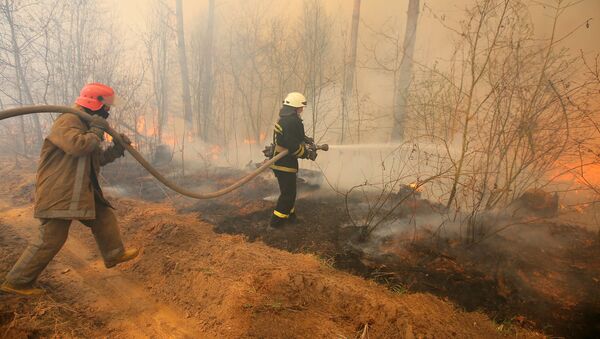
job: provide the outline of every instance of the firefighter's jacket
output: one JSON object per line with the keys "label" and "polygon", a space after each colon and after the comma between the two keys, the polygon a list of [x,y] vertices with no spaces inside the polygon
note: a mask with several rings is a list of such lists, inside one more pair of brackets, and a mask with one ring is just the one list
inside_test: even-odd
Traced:
{"label": "firefighter's jacket", "polygon": [[304,146],[305,135],[304,126],[302,120],[294,110],[288,109],[285,105],[280,114],[280,117],[274,128],[275,155],[281,152],[283,148],[288,149],[290,153],[273,164],[271,168],[275,170],[294,173],[298,172],[298,158],[304,158],[306,154],[305,144]]}
{"label": "firefighter's jacket", "polygon": [[113,161],[124,154],[122,147],[116,145],[104,150],[100,149],[101,140],[96,134],[88,132],[89,126],[75,114],[63,113],[56,120],[43,144],[37,173],[34,216],[37,218],[52,219],[84,220],[95,219],[95,203],[99,202],[111,206],[104,198],[98,183],[98,176],[100,167]]}

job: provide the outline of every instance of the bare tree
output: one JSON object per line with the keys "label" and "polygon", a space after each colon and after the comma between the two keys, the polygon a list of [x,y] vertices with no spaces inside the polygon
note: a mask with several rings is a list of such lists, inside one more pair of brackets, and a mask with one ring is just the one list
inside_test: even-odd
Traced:
{"label": "bare tree", "polygon": [[348,61],[345,63],[344,68],[345,77],[342,92],[342,111],[341,116],[342,129],[341,136],[341,143],[344,143],[344,140],[347,128],[349,99],[352,94],[354,87],[357,55],[358,41],[358,37],[360,18],[361,0],[355,0],[354,3],[351,28],[350,49]]}
{"label": "bare tree", "polygon": [[330,63],[332,56],[332,43],[331,30],[332,24],[331,19],[327,14],[320,0],[305,0],[303,9],[302,28],[299,45],[303,47],[301,50],[300,68],[302,71],[299,75],[304,85],[305,91],[309,98],[309,105],[312,116],[312,126],[310,134],[315,136],[317,127],[321,118],[321,113],[322,95],[325,90],[334,83],[333,68]]}
{"label": "bare tree", "polygon": [[[15,74],[15,87],[19,105],[30,105],[34,103],[33,97],[26,74],[25,67],[22,61],[23,53],[22,47],[18,37],[20,35],[18,24],[15,20],[15,13],[21,9],[16,6],[15,0],[4,0],[0,9],[5,19],[9,29],[10,43],[13,60],[13,66]],[[42,138],[42,132],[39,118],[36,114],[31,117],[33,122],[34,140],[34,145],[41,145]],[[23,153],[27,153],[27,144],[26,140],[27,134],[25,128],[24,118],[20,118],[20,122],[21,133],[23,138],[22,149]],[[27,40],[25,43],[29,43]]]}
{"label": "bare tree", "polygon": [[203,40],[201,58],[202,56],[201,88],[200,92],[198,93],[200,106],[199,113],[200,115],[197,120],[197,133],[205,140],[209,140],[209,129],[213,119],[213,104],[214,80],[213,67],[214,47],[215,25],[215,0],[209,0],[208,17],[206,29]]}
{"label": "bare tree", "polygon": [[[229,45],[223,47],[223,53],[219,58],[218,65],[222,85],[218,87],[219,92],[215,96],[221,103],[223,114],[231,115],[227,118],[223,117],[222,122],[227,122],[227,129],[238,127],[242,136],[239,141],[245,143],[250,151],[255,147],[263,148],[260,144],[272,133],[273,119],[281,105],[283,93],[301,88],[298,63],[300,59],[298,44],[290,42],[296,37],[290,29],[284,18],[265,18],[266,7],[245,4],[242,15],[230,18],[236,24],[231,29],[220,33]],[[237,140],[236,132],[232,131],[233,137]]]}
{"label": "bare tree", "polygon": [[169,99],[169,74],[170,64],[169,53],[170,45],[169,43],[172,31],[170,20],[172,12],[163,1],[157,0],[155,3],[154,14],[149,23],[150,31],[145,41],[147,53],[152,73],[152,81],[153,95],[157,112],[156,124],[155,124],[157,140],[160,144],[163,140],[163,133],[168,119]]}
{"label": "bare tree", "polygon": [[[429,181],[436,190],[428,196],[446,205],[441,211],[447,218],[468,226],[464,229],[467,242],[476,243],[521,221],[511,221],[506,225],[485,222],[485,218],[497,208],[505,212],[512,203],[530,189],[552,188],[554,179],[562,173],[575,172],[576,177],[585,184],[584,166],[598,162],[596,153],[585,156],[600,137],[597,119],[597,67],[593,62],[581,63],[581,58],[558,46],[559,42],[566,40],[573,32],[560,36],[556,29],[564,12],[578,2],[560,0],[546,5],[547,10],[554,12],[552,30],[547,40],[536,38],[528,13],[528,3],[518,0],[488,0],[477,3],[467,10],[459,28],[453,28],[444,23],[456,37],[456,49],[447,64],[442,67],[435,63],[431,67],[415,61],[417,82],[412,83],[406,96],[407,118],[405,122],[404,143],[424,144],[437,151],[427,157],[436,156],[440,161],[404,172],[406,178],[412,173],[413,177],[427,173],[444,173]],[[379,52],[374,54],[376,64],[392,72],[397,70],[394,55],[382,59]],[[366,216],[368,226],[375,220],[383,220],[375,213],[387,198],[383,198]],[[394,36],[382,32],[381,35],[394,46]],[[393,186],[382,189],[385,197],[393,191]],[[582,78],[581,69],[587,70],[587,76]],[[565,163],[571,165],[563,169]]]}
{"label": "bare tree", "polygon": [[410,0],[408,8],[405,34],[403,48],[403,53],[399,73],[398,85],[394,94],[394,125],[391,136],[392,140],[402,140],[404,133],[404,122],[406,114],[406,99],[413,74],[412,74],[414,54],[416,41],[417,26],[420,6],[419,0]]}
{"label": "bare tree", "polygon": [[[448,183],[445,200],[446,206],[470,211],[469,225],[476,226],[479,212],[508,205],[528,189],[548,186],[547,175],[558,168],[560,159],[569,159],[585,145],[598,137],[598,130],[590,129],[589,110],[583,109],[589,97],[590,81],[577,81],[578,58],[557,47],[557,42],[568,38],[569,34],[561,37],[557,34],[556,27],[562,15],[574,3],[562,0],[546,6],[554,12],[553,28],[548,39],[542,41],[534,39],[533,27],[527,16],[527,4],[518,0],[489,0],[477,4],[467,12],[467,18],[460,29],[453,29],[459,37],[456,54],[447,71],[421,66],[425,70],[418,75],[423,79],[416,83],[408,98],[411,109],[411,136],[426,135],[446,148],[448,161],[453,165],[452,178]],[[438,127],[426,121],[431,110],[438,110]],[[588,134],[573,133],[583,129],[593,132]],[[472,227],[471,239],[475,234]]]}
{"label": "bare tree", "polygon": [[182,97],[184,109],[184,115],[186,122],[191,125],[192,119],[192,111],[190,91],[189,76],[187,60],[185,38],[184,31],[183,8],[182,0],[176,0],[177,33],[178,50],[180,70],[182,91]]}

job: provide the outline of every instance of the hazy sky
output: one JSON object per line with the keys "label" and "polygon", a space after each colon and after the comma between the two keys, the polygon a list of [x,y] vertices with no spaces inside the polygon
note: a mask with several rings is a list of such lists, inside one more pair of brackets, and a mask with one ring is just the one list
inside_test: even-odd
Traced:
{"label": "hazy sky", "polygon": [[[435,45],[446,41],[445,33],[440,28],[434,16],[445,17],[445,22],[451,23],[456,22],[464,16],[464,8],[475,0],[421,0],[421,6],[422,10],[418,29],[419,45],[420,50],[436,47]],[[587,50],[600,50],[600,0],[582,0],[584,1],[566,12],[559,27],[560,31],[567,32],[591,18],[590,27],[577,32],[569,42],[569,47]],[[362,0],[362,20],[365,25],[375,26],[388,20],[398,20],[399,24],[405,21],[408,0]],[[134,29],[144,29],[151,5],[151,1],[145,0],[105,0],[125,19],[126,25]],[[540,2],[552,2],[557,0],[545,0],[535,1],[531,0],[533,16],[537,31],[541,33],[550,29],[552,10],[536,5]],[[202,17],[208,5],[208,0],[183,0],[186,25],[196,24]],[[291,13],[298,11],[304,0],[257,0],[256,2],[276,13]],[[347,18],[348,27],[353,4],[353,0],[322,0],[330,14],[340,14],[340,20]],[[217,16],[221,18],[231,15],[235,11],[242,10],[240,4],[248,0],[216,0],[217,6]],[[165,0],[174,7],[175,0]]]}

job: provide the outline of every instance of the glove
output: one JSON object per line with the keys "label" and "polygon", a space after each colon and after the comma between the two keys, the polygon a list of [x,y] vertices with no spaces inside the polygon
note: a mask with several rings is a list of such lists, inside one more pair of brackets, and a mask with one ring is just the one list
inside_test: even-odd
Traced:
{"label": "glove", "polygon": [[[119,143],[115,142],[113,148],[115,153],[120,157],[124,156],[125,152],[125,148]],[[129,137],[122,133],[119,134],[124,143],[128,145],[131,145],[132,141],[129,138]]]}
{"label": "glove", "polygon": [[308,159],[314,161],[317,157],[317,151],[315,148],[311,147],[307,147],[305,153],[306,159]]}
{"label": "glove", "polygon": [[304,137],[305,147],[305,153],[304,157],[305,159],[309,159],[313,161],[315,160],[317,156],[317,152],[315,143],[313,138],[306,136]]}
{"label": "glove", "polygon": [[265,157],[269,159],[273,158],[274,154],[275,145],[273,144],[265,146],[265,149],[262,151]]}
{"label": "glove", "polygon": [[89,131],[94,134],[97,135],[100,140],[103,140],[105,131],[108,130],[109,126],[106,120],[99,116],[95,115],[93,115],[90,123],[90,127]]}

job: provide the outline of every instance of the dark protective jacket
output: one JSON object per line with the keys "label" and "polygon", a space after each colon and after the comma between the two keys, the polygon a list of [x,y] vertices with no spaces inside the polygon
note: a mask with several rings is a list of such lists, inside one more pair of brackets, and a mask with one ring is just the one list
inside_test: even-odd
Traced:
{"label": "dark protective jacket", "polygon": [[99,146],[102,141],[93,133],[89,132],[89,126],[75,114],[65,113],[57,118],[52,127],[50,133],[43,143],[37,175],[34,216],[38,218],[53,219],[87,220],[96,218],[95,211],[95,203],[100,202],[110,206],[103,196],[97,179],[100,167],[113,161],[124,154],[121,146],[114,146],[102,151]]}
{"label": "dark protective jacket", "polygon": [[306,137],[302,120],[298,115],[295,108],[284,105],[280,112],[280,117],[274,128],[273,136],[275,147],[275,155],[281,152],[284,148],[289,150],[289,154],[276,162],[270,168],[280,171],[294,173],[298,172],[298,158],[305,158],[306,152],[304,141]]}

